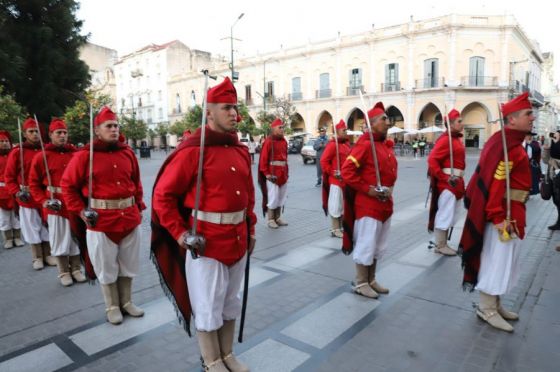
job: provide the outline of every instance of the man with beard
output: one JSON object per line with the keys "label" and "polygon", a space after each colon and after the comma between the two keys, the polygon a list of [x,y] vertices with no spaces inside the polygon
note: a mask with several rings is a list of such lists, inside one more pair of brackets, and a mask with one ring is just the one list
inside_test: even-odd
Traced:
{"label": "man with beard", "polygon": [[13,248],[15,246],[19,247],[25,245],[21,239],[21,233],[19,220],[16,215],[16,207],[14,199],[10,192],[7,189],[4,178],[4,173],[7,163],[9,154],[12,149],[11,137],[8,131],[0,131],[0,231],[2,234],[4,241],[4,248],[9,249]]}
{"label": "man with beard", "polygon": [[[382,103],[378,102],[372,109],[367,112],[371,125],[371,133],[366,132],[359,139],[342,166],[342,179],[348,187],[345,194],[343,251],[347,254],[353,253],[353,258],[356,268],[356,279],[354,283],[354,292],[360,295],[371,298],[377,298],[379,294],[386,294],[390,291],[378,283],[375,278],[377,263],[382,257],[387,247],[387,242],[393,210],[392,190],[397,178],[397,161],[395,157],[391,141],[386,141],[388,128],[387,117]],[[373,156],[373,148],[370,138],[370,134],[375,142],[376,163]],[[379,170],[379,179],[377,179],[376,166]]]}
{"label": "man with beard", "polygon": [[341,119],[335,128],[336,134],[327,145],[321,158],[321,166],[323,173],[323,209],[326,215],[330,215],[331,221],[331,236],[341,238],[343,237],[342,218],[344,208],[343,192],[345,186],[341,174],[341,167],[350,152],[350,147],[348,143],[348,139],[346,123]]}
{"label": "man with beard", "polygon": [[107,320],[112,324],[120,324],[123,320],[122,311],[134,317],[141,317],[145,312],[131,301],[132,281],[139,269],[139,252],[141,237],[141,211],[145,208],[138,164],[135,154],[129,146],[119,140],[119,127],[116,114],[107,107],[103,107],[93,121],[96,138],[93,143],[93,172],[91,208],[95,213],[86,210],[87,206],[83,201],[88,199],[89,165],[90,145],[86,145],[74,155],[62,177],[61,184],[64,200],[69,211],[79,215],[87,226],[86,234],[88,254],[97,278],[101,284],[105,303]]}
{"label": "man with beard", "polygon": [[[32,162],[29,180],[29,187],[34,200],[43,207],[43,211],[46,215],[49,228],[49,238],[51,245],[52,256],[56,258],[60,281],[63,286],[69,286],[73,284],[73,279],[79,282],[85,282],[86,278],[80,270],[80,253],[78,243],[72,238],[68,216],[68,212],[62,196],[62,190],[60,186],[61,178],[75,151],[74,146],[68,143],[67,127],[64,121],[60,119],[52,119],[49,128],[49,135],[51,143],[44,145],[45,153],[37,153]],[[45,158],[49,168],[45,169]]]}
{"label": "man with beard", "polygon": [[[477,315],[493,327],[511,333],[514,329],[506,320],[517,320],[519,315],[502,307],[500,296],[512,290],[517,283],[519,276],[519,258],[522,240],[525,236],[526,216],[526,203],[531,186],[531,175],[528,158],[522,144],[526,134],[531,132],[535,117],[527,93],[523,93],[501,106],[504,122],[504,133],[496,132],[488,139],[481,154],[477,168],[467,187],[465,201],[468,213],[460,243],[464,271],[463,286],[471,291],[477,289],[480,293],[480,301],[476,311]],[[502,134],[505,138],[508,160],[506,165]],[[510,190],[506,190],[508,178]],[[510,197],[509,204],[507,199],[508,193]]]}
{"label": "man with beard", "polygon": [[[36,154],[40,153],[39,131],[37,122],[33,119],[29,118],[23,123],[22,134],[25,140],[21,146],[23,153],[22,157],[19,146],[12,150],[9,155],[5,171],[5,182],[10,194],[15,196],[20,208],[19,209],[20,222],[24,240],[31,245],[33,264],[34,270],[39,270],[43,268],[45,263],[50,266],[56,266],[56,260],[51,256],[48,231],[42,220],[41,213],[41,206],[34,201],[30,193],[29,186],[29,177],[32,161]],[[23,157],[23,164],[20,162]]]}

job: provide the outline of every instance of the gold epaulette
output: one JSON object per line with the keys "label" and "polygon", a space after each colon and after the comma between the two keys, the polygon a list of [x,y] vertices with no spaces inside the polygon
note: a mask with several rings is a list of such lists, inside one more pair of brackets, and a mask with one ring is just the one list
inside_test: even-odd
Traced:
{"label": "gold epaulette", "polygon": [[359,168],[360,167],[360,163],[358,161],[354,156],[350,155],[347,158],[347,160],[349,160],[353,162],[355,164],[356,168]]}
{"label": "gold epaulette", "polygon": [[[495,172],[494,177],[497,180],[505,180],[506,178],[506,172],[505,163],[504,161],[500,161],[497,167]],[[508,167],[510,172],[511,172],[513,165],[513,161],[510,160],[508,163]]]}

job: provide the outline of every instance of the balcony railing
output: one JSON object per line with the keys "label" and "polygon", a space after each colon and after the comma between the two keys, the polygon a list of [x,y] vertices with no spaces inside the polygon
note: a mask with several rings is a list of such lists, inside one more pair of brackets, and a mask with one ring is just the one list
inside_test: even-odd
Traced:
{"label": "balcony railing", "polygon": [[444,87],[445,83],[445,78],[433,79],[435,78],[429,78],[427,79],[420,79],[416,80],[415,84],[415,88],[418,89],[429,89],[440,88]]}
{"label": "balcony railing", "polygon": [[363,92],[364,85],[360,85],[358,86],[351,86],[347,87],[346,91],[346,95],[349,96],[354,96],[358,95],[361,90]]}
{"label": "balcony railing", "polygon": [[511,87],[516,93],[520,93],[529,92],[529,87],[518,80],[516,80],[512,82]]}
{"label": "balcony railing", "polygon": [[461,78],[461,85],[464,87],[498,87],[498,76],[485,76],[471,75],[469,76],[465,76]]}
{"label": "balcony railing", "polygon": [[298,101],[303,99],[303,95],[302,92],[293,92],[287,96],[290,101]]}
{"label": "balcony railing", "polygon": [[316,98],[326,98],[331,97],[332,93],[332,90],[330,89],[324,89],[320,90],[316,90]]}
{"label": "balcony railing", "polygon": [[393,92],[400,91],[401,88],[400,81],[397,82],[388,84],[385,84],[381,83],[381,92]]}

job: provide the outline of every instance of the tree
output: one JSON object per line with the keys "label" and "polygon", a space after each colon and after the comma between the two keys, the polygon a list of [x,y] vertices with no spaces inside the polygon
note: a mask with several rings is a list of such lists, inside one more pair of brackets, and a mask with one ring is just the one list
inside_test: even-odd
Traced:
{"label": "tree", "polygon": [[189,109],[186,115],[180,120],[172,124],[169,128],[169,133],[174,134],[178,137],[182,136],[184,131],[188,129],[192,132],[197,129],[200,125],[202,120],[202,108],[199,104],[189,108]]}
{"label": "tree", "polygon": [[134,116],[132,117],[121,116],[119,122],[121,129],[122,134],[128,139],[133,140],[133,147],[136,147],[136,142],[146,138],[148,132],[148,128],[146,123],[142,120],[137,120]]}
{"label": "tree", "polygon": [[285,133],[289,134],[292,132],[291,125],[294,116],[296,112],[296,107],[292,104],[290,100],[282,97],[277,97],[279,98],[275,98],[273,105],[277,117],[280,118],[285,125]]}
{"label": "tree", "polygon": [[262,111],[260,111],[257,115],[257,121],[261,123],[258,133],[262,135],[268,135],[270,132],[270,125],[272,122],[277,117],[273,114],[268,112]]}
{"label": "tree", "polygon": [[0,119],[1,129],[9,131],[13,142],[18,142],[17,123],[17,118],[23,119],[21,118],[24,117],[22,108],[21,108],[11,95],[6,94],[3,92],[3,88],[0,84]]}
{"label": "tree", "polygon": [[248,109],[246,105],[243,101],[240,101],[238,105],[238,112],[242,119],[237,125],[238,131],[244,135],[249,134],[252,136],[259,134],[259,130],[256,126],[252,118],[250,117]]}
{"label": "tree", "polygon": [[74,94],[81,94],[89,84],[88,66],[79,59],[79,48],[86,42],[87,36],[79,35],[83,23],[75,17],[80,4],[74,0],[36,0],[32,1],[10,0],[1,0],[0,5],[0,82],[5,88],[7,93],[14,96],[15,100],[27,111],[36,115],[40,121],[49,122],[53,116],[59,117],[64,114],[66,107],[73,105],[75,100]]}
{"label": "tree", "polygon": [[89,107],[89,103],[91,103],[93,107],[93,116],[105,105],[111,105],[112,101],[110,96],[102,94],[97,95],[92,92],[87,92],[84,98],[88,101],[80,100],[76,100],[72,106],[67,108],[66,112],[64,114],[64,118],[67,124],[69,137],[72,142],[76,144],[80,143],[84,144],[89,142],[90,138],[89,128],[90,124]]}

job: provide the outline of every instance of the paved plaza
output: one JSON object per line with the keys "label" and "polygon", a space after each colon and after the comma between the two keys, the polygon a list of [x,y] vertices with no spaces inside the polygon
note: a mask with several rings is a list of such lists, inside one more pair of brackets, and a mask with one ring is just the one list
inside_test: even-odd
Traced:
{"label": "paved plaza", "polygon": [[[426,194],[428,189],[426,159],[399,158],[399,176],[395,191],[395,206],[387,254],[380,263],[378,281],[392,291],[376,300],[353,295],[350,282],[354,276],[353,260],[340,252],[341,240],[329,237],[328,222],[321,208],[321,188],[315,188],[315,165],[303,165],[299,155],[290,155],[289,197],[285,213],[289,226],[275,230],[266,228],[260,209],[261,195],[257,188],[257,246],[251,261],[250,289],[244,343],[235,345],[235,352],[255,371],[273,372],[288,371],[556,371],[560,370],[560,254],[553,249],[560,240],[545,227],[556,220],[554,205],[535,196],[528,202],[528,226],[522,252],[522,275],[518,286],[502,301],[521,315],[512,335],[497,331],[476,318],[473,307],[479,295],[462,291],[460,257],[444,258],[428,249]],[[161,289],[156,271],[149,258],[150,225],[149,221],[150,197],[154,180],[166,153],[156,151],[150,159],[140,159],[147,210],[143,218],[140,274],[133,283],[135,301],[147,311],[141,319],[126,317],[122,325],[112,326],[105,321],[103,301],[99,285],[80,284],[64,289],[59,283],[55,267],[36,272],[32,269],[30,248],[0,249],[0,371],[200,371],[199,351],[196,338],[189,338],[177,321],[172,307]],[[471,150],[467,155],[467,180],[475,166],[480,152]],[[465,215],[453,232],[452,243],[457,246]]]}

